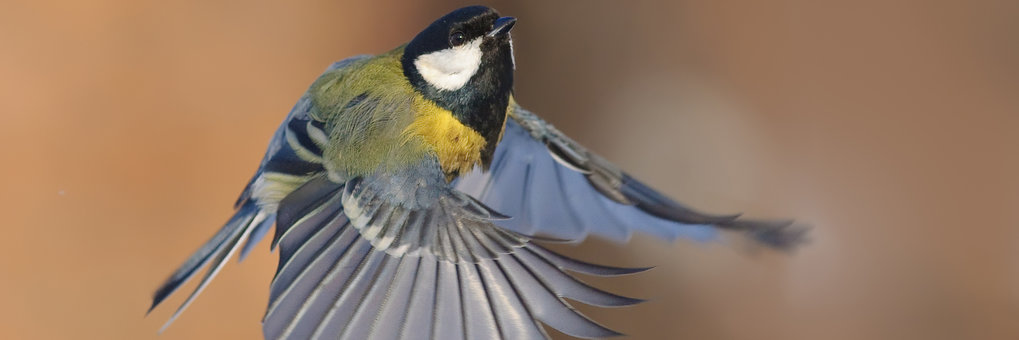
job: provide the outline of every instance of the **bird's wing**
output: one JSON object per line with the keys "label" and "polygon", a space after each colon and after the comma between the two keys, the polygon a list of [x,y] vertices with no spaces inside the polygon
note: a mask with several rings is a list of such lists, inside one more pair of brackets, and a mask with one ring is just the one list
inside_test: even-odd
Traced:
{"label": "bird's wing", "polygon": [[[324,129],[324,122],[314,119],[311,114],[312,108],[312,102],[309,94],[305,93],[294,106],[271,139],[259,168],[235,203],[235,207],[239,207],[245,201],[251,198],[253,186],[260,176],[266,173],[273,173],[291,176],[305,176],[323,171],[322,162],[322,146],[328,142]],[[336,62],[329,66],[323,73],[339,71],[355,62],[372,57],[369,55],[359,55]]]}
{"label": "bird's wing", "polygon": [[803,240],[805,229],[788,221],[766,221],[742,219],[737,215],[715,215],[699,212],[674,201],[635,179],[605,159],[587,150],[532,113],[518,106],[513,101],[502,140],[496,149],[493,162],[488,173],[477,170],[459,179],[455,185],[458,189],[477,198],[491,207],[514,218],[496,223],[519,233],[569,241],[580,241],[592,234],[620,242],[627,240],[635,230],[669,240],[684,237],[699,240],[712,240],[718,235],[716,228],[740,231],[769,246],[787,248]]}
{"label": "bird's wing", "polygon": [[[261,181],[265,190],[276,192],[277,200],[295,189],[310,177],[324,172],[323,159],[323,147],[329,142],[323,121],[315,119],[311,114],[312,102],[309,94],[305,93],[294,106],[284,121],[278,128],[270,142],[260,166],[235,203],[235,209],[239,209],[245,202],[250,200],[257,183]],[[254,229],[241,250],[239,256],[242,260],[267,233],[273,223],[267,223]],[[341,70],[355,62],[372,57],[370,55],[358,55],[333,63],[323,73]],[[276,206],[268,202],[254,202],[261,207]]]}
{"label": "bird's wing", "polygon": [[576,312],[563,298],[600,306],[624,306],[640,301],[597,290],[573,278],[566,271],[605,276],[626,274],[643,270],[614,268],[583,263],[553,253],[531,242],[528,237],[496,226],[491,220],[506,218],[447,184],[434,157],[411,169],[398,172],[381,172],[339,184],[321,176],[311,180],[281,202],[278,219],[280,262],[270,290],[270,302],[262,325],[266,339],[342,338],[349,339],[546,339],[541,323],[570,335],[586,338],[618,335]]}
{"label": "bird's wing", "polygon": [[[309,114],[311,105],[310,100],[306,94],[297,102],[272,138],[260,166],[236,202],[234,215],[217,233],[186,260],[157,290],[154,294],[150,312],[207,265],[212,264],[197,287],[160,330],[166,329],[194,300],[218,273],[238,249],[242,260],[259,240],[267,233],[275,218],[275,210],[265,208],[265,202],[256,202],[252,195],[257,182],[272,183],[269,187],[281,192],[289,192],[312,176],[323,171],[321,146],[325,137],[321,123],[311,118]],[[325,72],[338,70],[369,56],[356,56],[329,65]]]}

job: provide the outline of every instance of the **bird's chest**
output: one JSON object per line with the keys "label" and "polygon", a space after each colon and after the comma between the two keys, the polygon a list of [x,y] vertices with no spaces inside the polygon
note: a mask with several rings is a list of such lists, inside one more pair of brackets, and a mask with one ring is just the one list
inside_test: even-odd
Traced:
{"label": "bird's chest", "polygon": [[436,105],[422,98],[417,98],[414,104],[414,118],[404,133],[410,136],[419,137],[425,147],[435,154],[443,171],[450,176],[469,172],[482,161],[482,153],[487,144],[486,139],[478,132],[456,119],[451,112]]}

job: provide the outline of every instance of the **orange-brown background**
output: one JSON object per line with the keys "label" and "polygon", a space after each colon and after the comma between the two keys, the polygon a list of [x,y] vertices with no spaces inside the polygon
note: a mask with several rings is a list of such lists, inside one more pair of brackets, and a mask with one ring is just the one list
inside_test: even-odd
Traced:
{"label": "orange-brown background", "polygon": [[[581,141],[679,200],[716,212],[744,211],[759,217],[794,216],[815,226],[812,243],[791,256],[756,250],[733,237],[723,244],[664,243],[640,235],[624,247],[595,241],[561,250],[592,261],[621,265],[658,265],[654,271],[633,277],[592,280],[596,285],[652,300],[634,308],[583,311],[637,339],[1015,339],[1019,337],[1019,71],[1019,2],[740,0],[657,3],[646,1],[495,2],[489,4],[520,19],[515,31],[518,99]],[[323,1],[5,1],[0,4],[0,187],[3,227],[0,245],[0,339],[151,339],[182,296],[143,318],[153,288],[229,216],[231,203],[253,170],[272,131],[307,85],[330,62],[350,55],[381,52],[408,40],[435,17],[464,4],[456,1],[373,2]],[[242,265],[231,264],[181,319],[161,339],[256,339],[276,258],[263,244]]]}

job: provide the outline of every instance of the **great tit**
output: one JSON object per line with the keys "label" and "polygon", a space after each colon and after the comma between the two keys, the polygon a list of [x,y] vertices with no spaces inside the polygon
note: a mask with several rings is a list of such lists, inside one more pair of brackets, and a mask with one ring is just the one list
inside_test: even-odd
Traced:
{"label": "great tit", "polygon": [[721,228],[744,233],[768,246],[787,249],[803,240],[803,230],[785,221],[758,221],[697,212],[662,195],[568,138],[534,114],[518,106],[512,95],[515,64],[510,32],[516,21],[484,6],[460,8],[436,20],[405,45],[376,56],[357,56],[332,64],[310,87],[278,128],[255,175],[237,200],[233,217],[156,290],[149,312],[205,266],[212,264],[197,287],[164,326],[171,324],[239,249],[242,260],[276,223],[271,249],[280,248],[280,258],[262,325],[265,339],[547,339],[542,324],[574,337],[595,338],[620,334],[581,315],[564,299],[600,306],[627,306],[641,301],[588,287],[568,272],[605,276],[635,273],[644,269],[615,268],[581,262],[555,253],[534,242],[544,240],[578,242],[593,235],[624,243],[635,230],[671,241],[681,236],[701,240],[714,239]]}

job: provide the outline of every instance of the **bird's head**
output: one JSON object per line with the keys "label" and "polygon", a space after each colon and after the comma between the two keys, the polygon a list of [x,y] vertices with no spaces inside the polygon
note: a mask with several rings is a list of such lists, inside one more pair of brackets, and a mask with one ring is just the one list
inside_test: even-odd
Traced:
{"label": "bird's head", "polygon": [[514,60],[509,32],[517,19],[510,17],[502,17],[493,9],[482,6],[472,6],[456,10],[438,19],[422,31],[406,46],[401,60],[404,73],[411,84],[423,97],[452,112],[454,116],[464,124],[474,129],[486,137],[497,137],[501,129],[513,84]]}

